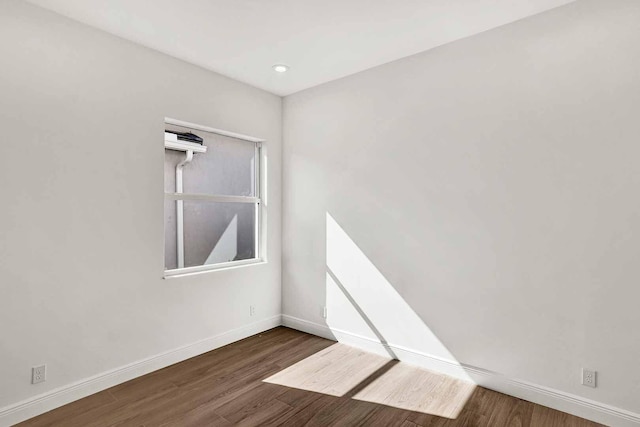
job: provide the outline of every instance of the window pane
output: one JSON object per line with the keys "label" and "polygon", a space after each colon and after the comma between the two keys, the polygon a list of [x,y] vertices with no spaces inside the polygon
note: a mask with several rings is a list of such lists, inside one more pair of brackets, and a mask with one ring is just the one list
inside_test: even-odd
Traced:
{"label": "window pane", "polygon": [[[183,204],[184,240],[184,267],[189,267],[255,258],[256,231],[255,233],[256,205],[251,203],[225,203],[184,200]],[[170,200],[165,202],[165,269],[172,269],[178,268],[177,255],[177,235],[176,210],[179,202]]]}
{"label": "window pane", "polygon": [[[197,130],[191,130],[177,126],[165,125],[166,130],[175,130],[181,132],[189,131],[203,138],[207,153],[195,153],[191,162],[184,166],[183,173],[183,189],[184,193],[223,195],[256,196],[255,185],[255,143],[250,142]],[[175,166],[185,158],[185,153],[172,150],[165,150],[165,192],[175,192]]]}

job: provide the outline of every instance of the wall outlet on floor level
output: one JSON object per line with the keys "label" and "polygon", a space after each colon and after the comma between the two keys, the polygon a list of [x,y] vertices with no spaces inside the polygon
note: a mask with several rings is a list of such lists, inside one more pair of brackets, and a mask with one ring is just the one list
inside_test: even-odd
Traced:
{"label": "wall outlet on floor level", "polygon": [[250,308],[250,316],[254,316],[255,314],[255,306],[251,305]]}
{"label": "wall outlet on floor level", "polygon": [[597,383],[596,382],[597,372],[583,368],[582,371],[582,384],[589,387],[595,388]]}
{"label": "wall outlet on floor level", "polygon": [[43,382],[46,380],[46,365],[41,365],[32,368],[32,384],[35,384]]}
{"label": "wall outlet on floor level", "polygon": [[322,314],[323,318],[327,319],[327,307],[325,306],[323,306]]}

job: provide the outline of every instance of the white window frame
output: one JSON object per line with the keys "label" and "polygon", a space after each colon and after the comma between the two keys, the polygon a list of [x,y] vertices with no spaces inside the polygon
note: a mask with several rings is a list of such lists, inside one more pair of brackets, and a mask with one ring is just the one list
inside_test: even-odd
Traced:
{"label": "white window frame", "polygon": [[[267,173],[266,169],[265,140],[260,138],[236,133],[184,121],[165,117],[165,124],[173,125],[234,138],[255,143],[255,184],[256,194],[252,197],[227,195],[217,195],[165,192],[165,200],[193,200],[232,203],[250,203],[255,205],[255,250],[254,248],[255,258],[221,263],[164,270],[164,278],[170,278],[193,274],[267,262],[266,255],[266,181]],[[189,147],[180,147],[180,151],[190,152]],[[177,149],[169,146],[171,142],[165,142],[165,148]]]}

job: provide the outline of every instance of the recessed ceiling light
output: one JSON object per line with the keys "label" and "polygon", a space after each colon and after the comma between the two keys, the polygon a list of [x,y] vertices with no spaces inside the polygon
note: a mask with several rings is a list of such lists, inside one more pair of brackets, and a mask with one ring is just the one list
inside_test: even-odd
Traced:
{"label": "recessed ceiling light", "polygon": [[277,64],[272,67],[276,72],[281,73],[287,72],[289,68],[287,65],[281,64]]}

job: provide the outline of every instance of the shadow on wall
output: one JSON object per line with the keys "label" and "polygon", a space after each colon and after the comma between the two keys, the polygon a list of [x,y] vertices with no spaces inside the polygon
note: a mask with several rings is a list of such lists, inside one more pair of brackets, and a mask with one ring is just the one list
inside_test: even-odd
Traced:
{"label": "shadow on wall", "polygon": [[326,218],[326,288],[327,324],[338,341],[353,343],[358,340],[357,345],[368,350],[419,366],[424,365],[425,356],[436,361],[444,362],[442,372],[466,381],[473,381],[460,364],[444,345],[393,287],[327,211]]}
{"label": "shadow on wall", "polygon": [[[456,420],[475,390],[475,384],[448,350],[358,247],[328,212],[326,218],[326,289],[327,325],[338,342],[265,379],[265,382],[341,398],[352,399]],[[429,370],[434,363],[424,363],[425,358],[430,361],[437,360],[447,368],[434,372]]]}

